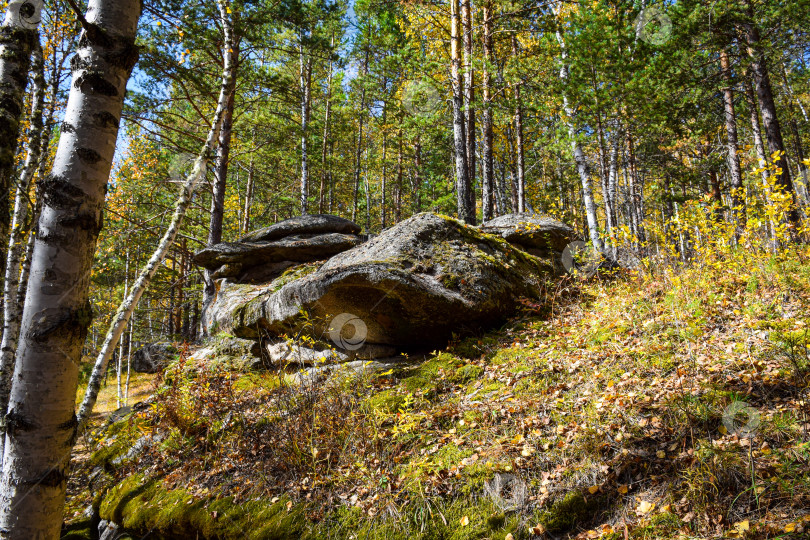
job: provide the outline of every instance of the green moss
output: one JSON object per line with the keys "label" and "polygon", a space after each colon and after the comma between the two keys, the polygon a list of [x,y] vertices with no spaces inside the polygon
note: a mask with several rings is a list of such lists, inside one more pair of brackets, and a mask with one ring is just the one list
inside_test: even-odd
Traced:
{"label": "green moss", "polygon": [[62,528],[60,540],[91,540],[97,536],[93,530],[93,522],[92,518],[87,517],[83,517],[75,521],[65,524]]}
{"label": "green moss", "polygon": [[412,375],[405,379],[405,386],[409,391],[426,390],[433,390],[443,380],[453,375],[458,368],[465,362],[448,353],[440,353],[417,368]]}
{"label": "green moss", "polygon": [[461,384],[480,379],[483,375],[484,371],[482,367],[472,364],[466,364],[456,369],[453,378],[454,382]]}
{"label": "green moss", "polygon": [[97,447],[90,457],[90,464],[97,466],[109,466],[117,459],[122,457],[129,451],[132,446],[142,435],[137,426],[137,417],[129,415],[127,417],[106,427],[99,435],[97,441]]}
{"label": "green moss", "polygon": [[236,502],[230,497],[215,499],[197,499],[183,489],[166,490],[158,480],[138,474],[128,478],[109,490],[100,507],[101,518],[110,520],[129,530],[138,531],[149,531],[158,538],[208,538],[280,539],[306,538],[307,523],[304,514],[304,507],[296,505],[287,510],[287,499],[283,498],[275,502],[256,500]]}
{"label": "green moss", "polygon": [[285,285],[291,282],[313,273],[319,269],[321,265],[320,261],[317,263],[310,263],[294,266],[286,270],[278,277],[272,281],[268,287],[270,291],[274,292],[280,289]]}
{"label": "green moss", "polygon": [[594,513],[601,505],[599,499],[595,498],[587,499],[580,491],[574,491],[569,493],[564,497],[554,502],[549,510],[542,512],[538,517],[538,521],[549,533],[558,533],[570,530],[577,525],[581,524],[593,519]]}
{"label": "green moss", "polygon": [[397,392],[397,389],[390,389],[379,392],[368,398],[366,402],[371,409],[376,412],[380,412],[389,414],[397,412],[402,407],[405,402],[405,397]]}

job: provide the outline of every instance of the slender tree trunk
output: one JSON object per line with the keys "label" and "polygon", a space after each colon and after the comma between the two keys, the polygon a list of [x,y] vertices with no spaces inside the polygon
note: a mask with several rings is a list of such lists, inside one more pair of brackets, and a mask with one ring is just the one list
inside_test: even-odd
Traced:
{"label": "slender tree trunk", "polygon": [[[598,220],[592,185],[587,169],[587,162],[579,142],[575,125],[576,119],[576,113],[569,101],[567,90],[563,90],[563,106],[566,116],[566,122],[571,140],[573,153],[582,187],[583,204],[589,231],[589,237],[595,249],[602,253],[604,252],[604,247],[600,238]],[[567,48],[562,34],[557,29],[556,36],[561,49],[561,58],[560,79],[565,89],[569,83],[569,67],[567,61]]]}
{"label": "slender tree trunk", "polygon": [[[55,121],[55,116],[60,84],[60,65],[54,59],[50,83],[48,112],[40,144],[41,150],[37,173],[38,180],[35,190],[34,205],[30,222],[30,228],[21,265],[17,296],[17,305],[22,310],[26,294],[31,262],[36,236],[38,232],[38,224],[42,206],[42,184],[49,162],[50,155],[48,150]],[[19,325],[16,332],[19,333]]]}
{"label": "slender tree trunk", "polygon": [[732,88],[732,80],[730,63],[727,51],[723,49],[720,53],[721,73],[726,84],[723,90],[723,96],[725,115],[725,123],[727,135],[727,156],[731,182],[732,212],[737,225],[738,232],[742,231],[745,227],[746,218],[744,190],[742,179],[742,174],[738,152],[737,120],[734,105],[734,96]]}
{"label": "slender tree trunk", "polygon": [[85,395],[78,413],[78,431],[83,430],[90,418],[109,361],[139,301],[173,244],[179,231],[186,213],[192,201],[195,190],[200,181],[205,175],[208,161],[224,126],[224,121],[231,102],[235,86],[238,52],[234,39],[232,22],[227,0],[218,0],[220,15],[224,32],[224,48],[225,54],[221,86],[215,115],[205,143],[195,161],[193,169],[181,187],[180,193],[175,205],[173,217],[167,229],[149,260],[139,274],[125,300],[121,303],[108,331],[96,360]]}
{"label": "slender tree trunk", "polygon": [[521,211],[519,204],[518,194],[519,188],[518,190],[516,167],[517,160],[516,151],[516,145],[514,144],[513,129],[514,126],[510,125],[506,129],[506,136],[509,149],[509,176],[510,198],[512,213],[520,213]]}
{"label": "slender tree trunk", "polygon": [[[330,50],[330,57],[326,85],[326,99],[324,123],[324,131],[322,145],[322,170],[319,194],[319,211],[322,215],[325,210],[325,191],[327,187],[327,183],[330,173],[327,160],[328,143],[330,134],[330,119],[332,90],[333,64]],[[334,46],[334,35],[331,41],[332,48]]]}
{"label": "slender tree trunk", "polygon": [[[755,149],[762,178],[763,190],[767,203],[771,205],[771,200],[768,187],[768,183],[767,160],[762,139],[757,100],[753,90],[751,81],[745,81],[744,85],[750,112],[750,119]],[[770,236],[773,241],[775,238],[775,224],[770,219]]]}
{"label": "slender tree trunk", "polygon": [[[221,124],[214,168],[214,180],[211,204],[211,214],[207,242],[207,246],[212,246],[222,241],[225,202],[231,140],[233,131],[232,126],[235,104],[235,98],[236,76],[229,79],[232,86],[228,92],[229,100],[223,114]],[[206,269],[203,273],[204,278],[203,297],[203,328],[207,326],[208,311],[216,296],[216,284],[211,271]],[[239,50],[239,42],[233,41],[233,58],[238,58]],[[223,49],[223,57],[230,57],[230,51]]]}
{"label": "slender tree trunk", "polygon": [[[124,340],[121,340],[119,350],[117,366],[116,373],[117,371],[117,405],[119,409],[122,406],[123,396],[121,381],[124,353]],[[129,249],[127,249],[125,263],[125,277],[123,294],[123,298],[126,298],[129,286]]]}
{"label": "slender tree trunk", "polygon": [[787,107],[790,117],[789,124],[793,141],[794,150],[796,154],[797,167],[798,171],[802,178],[801,184],[804,195],[804,205],[808,204],[808,190],[810,186],[807,167],[804,162],[805,158],[801,137],[797,121],[797,114],[795,104],[799,106],[806,122],[807,116],[800,100],[796,99],[794,95],[788,79],[787,70],[783,64],[782,74],[785,89],[789,98]]}
{"label": "slender tree trunk", "polygon": [[24,102],[32,51],[37,40],[42,2],[33,1],[25,2],[9,2],[3,23],[0,27],[0,275],[5,275],[8,241],[10,230],[10,196],[15,170],[15,161],[20,131],[20,122],[24,112]]}
{"label": "slender tree trunk", "polygon": [[605,133],[598,97],[596,101],[597,109],[597,121],[599,149],[600,173],[605,211],[605,234],[610,244],[611,233],[614,227],[613,216],[611,212],[612,204],[609,186],[609,167],[608,162],[610,158],[607,156],[608,150],[606,146]]}
{"label": "slender tree trunk", "polygon": [[[388,144],[387,131],[387,102],[383,101],[382,128],[382,140],[381,187],[380,214],[381,214],[381,230],[384,230],[387,226],[386,200],[387,184],[387,148]],[[387,79],[384,79],[383,89],[383,93],[386,93],[387,85]]]}
{"label": "slender tree trunk", "polygon": [[403,135],[401,127],[398,131],[397,142],[397,186],[395,206],[395,216],[396,222],[400,222],[402,219],[402,204],[403,182],[403,174],[404,170],[403,163]]}
{"label": "slender tree trunk", "polygon": [[461,0],[461,21],[463,32],[463,38],[464,52],[463,56],[464,68],[464,94],[466,121],[465,135],[468,177],[469,189],[467,193],[469,199],[467,203],[469,211],[471,211],[474,221],[476,217],[476,192],[475,188],[476,172],[476,117],[474,105],[475,98],[474,75],[474,68],[473,63],[474,57],[473,42],[472,7],[470,0]]}
{"label": "slender tree trunk", "polygon": [[311,72],[312,60],[310,56],[304,52],[303,34],[302,39],[300,53],[300,72],[299,81],[301,97],[300,96],[301,124],[301,174],[300,197],[301,214],[308,214],[309,184],[309,170],[307,140],[310,115],[311,87]]}
{"label": "slender tree trunk", "polygon": [[462,67],[462,51],[463,47],[461,31],[462,26],[459,11],[459,0],[451,0],[451,73],[453,92],[453,130],[455,165],[458,216],[464,223],[475,224],[475,216],[469,204],[470,200],[469,162],[467,156],[466,129],[466,121],[464,111],[464,75]]}
{"label": "slender tree trunk", "polygon": [[421,212],[421,201],[422,179],[421,173],[422,169],[421,139],[419,134],[417,134],[414,144],[414,182],[412,199],[413,213]]}
{"label": "slender tree trunk", "polygon": [[[4,324],[0,354],[0,411],[6,411],[11,387],[11,375],[14,368],[14,359],[18,344],[20,320],[22,312],[22,303],[18,302],[20,270],[20,259],[24,246],[24,228],[28,211],[28,197],[29,187],[38,168],[41,158],[41,147],[44,136],[43,114],[45,94],[44,62],[42,50],[37,40],[34,47],[33,71],[35,88],[33,92],[30,134],[27,156],[19,181],[15,202],[11,231],[9,237],[3,299]],[[0,439],[0,464],[2,460],[3,443]]]}
{"label": "slender tree trunk", "polygon": [[482,160],[482,220],[487,221],[494,218],[494,175],[493,138],[492,95],[492,85],[491,64],[494,60],[492,32],[492,20],[493,14],[491,0],[486,0],[483,9],[483,78],[482,82],[483,104],[482,121],[483,125]]}
{"label": "slender tree trunk", "polygon": [[[521,101],[521,83],[517,81],[514,85],[515,111],[514,115],[515,135],[516,157],[516,195],[518,212],[522,213],[526,211],[525,195],[525,169],[523,123],[523,111]],[[518,58],[517,40],[514,33],[511,38],[512,55],[514,59]]]}
{"label": "slender tree trunk", "polygon": [[359,122],[356,151],[355,152],[354,184],[353,193],[353,202],[352,221],[356,222],[357,218],[360,178],[361,174],[363,134],[365,109],[366,92],[365,85],[365,78],[368,73],[369,52],[365,51],[362,69],[362,78],[361,97],[359,115]]}
{"label": "slender tree trunk", "polygon": [[797,229],[801,221],[796,203],[796,195],[791,176],[787,159],[780,125],[765,55],[763,51],[759,31],[755,21],[752,0],[747,0],[748,12],[750,20],[745,26],[748,51],[752,61],[751,70],[760,109],[763,121],[770,154],[780,152],[779,159],[775,162],[781,171],[776,180],[778,185],[793,198],[793,204],[787,215],[788,222]]}
{"label": "slender tree trunk", "polygon": [[73,63],[74,72],[60,140],[51,175],[43,182],[44,204],[33,259],[9,404],[5,418],[5,444],[0,485],[0,527],[4,540],[58,538],[62,521],[70,453],[77,436],[75,401],[81,352],[92,316],[88,295],[93,258],[101,226],[105,192],[113,158],[126,85],[139,53],[134,42],[142,4],[137,0],[89,0],[84,31],[76,57],[83,61]]}
{"label": "slender tree trunk", "polygon": [[256,133],[256,129],[254,127],[252,138],[252,144],[254,151],[251,155],[246,183],[245,202],[243,213],[243,221],[241,229],[245,234],[249,232],[250,226],[251,211],[253,202],[254,194],[255,170]]}

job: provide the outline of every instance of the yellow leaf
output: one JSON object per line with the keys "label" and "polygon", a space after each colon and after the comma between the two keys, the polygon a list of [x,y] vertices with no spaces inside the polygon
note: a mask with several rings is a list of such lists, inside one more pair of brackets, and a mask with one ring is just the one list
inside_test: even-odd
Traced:
{"label": "yellow leaf", "polygon": [[629,489],[628,485],[619,485],[617,489],[620,494],[624,494],[623,495],[628,493]]}
{"label": "yellow leaf", "polygon": [[642,514],[646,514],[650,512],[655,506],[655,504],[647,501],[641,501],[638,506],[636,510],[636,512]]}
{"label": "yellow leaf", "polygon": [[734,526],[738,532],[745,532],[750,530],[750,523],[748,520],[745,520],[735,523]]}
{"label": "yellow leaf", "polygon": [[788,523],[784,528],[784,532],[789,533],[791,533],[795,531],[796,529],[796,524],[794,523]]}
{"label": "yellow leaf", "polygon": [[504,537],[504,540],[514,540],[513,534],[509,533]]}
{"label": "yellow leaf", "polygon": [[599,486],[592,486],[588,488],[588,490],[590,494],[594,494],[598,492],[599,490]]}
{"label": "yellow leaf", "polygon": [[724,425],[720,425],[722,426],[719,426],[719,430],[722,435],[726,435],[728,432],[725,426]]}
{"label": "yellow leaf", "polygon": [[664,459],[666,458],[666,454],[664,451],[660,450],[656,453],[656,456],[660,459]]}
{"label": "yellow leaf", "polygon": [[470,521],[469,517],[465,515],[461,518],[460,523],[462,527],[466,527],[469,523]]}

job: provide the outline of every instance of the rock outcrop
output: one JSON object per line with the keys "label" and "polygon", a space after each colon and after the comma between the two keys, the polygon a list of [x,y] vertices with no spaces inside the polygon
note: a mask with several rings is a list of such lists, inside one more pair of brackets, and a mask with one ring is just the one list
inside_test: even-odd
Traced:
{"label": "rock outcrop", "polygon": [[227,278],[236,283],[267,283],[291,267],[302,263],[323,260],[359,245],[362,241],[358,234],[361,228],[350,220],[330,215],[308,215],[289,219],[268,227],[249,233],[235,242],[224,242],[204,249],[197,253],[193,259],[196,264],[212,271],[214,279]]}
{"label": "rock outcrop", "polygon": [[148,344],[137,350],[132,354],[131,361],[131,367],[135,372],[142,373],[156,373],[164,369],[178,351],[171,343],[162,343],[156,343]]}
{"label": "rock outcrop", "polygon": [[330,340],[343,350],[352,350],[363,344],[391,345],[399,349],[423,349],[445,343],[454,334],[463,334],[491,327],[513,313],[520,297],[537,297],[553,272],[551,264],[526,253],[503,240],[453,219],[432,214],[419,214],[391,228],[364,244],[334,256],[320,267],[300,266],[263,285],[251,285],[224,279],[210,313],[211,332],[227,331],[239,337],[254,339],[303,332],[317,339]]}

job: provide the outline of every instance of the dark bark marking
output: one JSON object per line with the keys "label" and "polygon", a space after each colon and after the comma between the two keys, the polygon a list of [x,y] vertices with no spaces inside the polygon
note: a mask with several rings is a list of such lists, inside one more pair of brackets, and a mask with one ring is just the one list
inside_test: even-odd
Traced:
{"label": "dark bark marking", "polygon": [[17,432],[24,431],[29,431],[34,429],[35,425],[27,420],[13,409],[12,409],[4,416],[5,427],[5,431],[8,435],[13,437]]}
{"label": "dark bark marking", "polygon": [[116,97],[119,93],[118,88],[107,80],[102,72],[87,71],[77,77],[74,86],[80,89],[84,92],[90,92],[110,97]]}
{"label": "dark bark marking", "polygon": [[95,164],[102,160],[102,158],[100,154],[94,150],[89,148],[80,148],[77,150],[77,154],[82,161],[89,164]]}
{"label": "dark bark marking", "polygon": [[104,111],[105,112],[100,112],[93,115],[97,125],[102,128],[114,128],[117,130],[119,127],[119,119],[112,114],[108,112]]}

